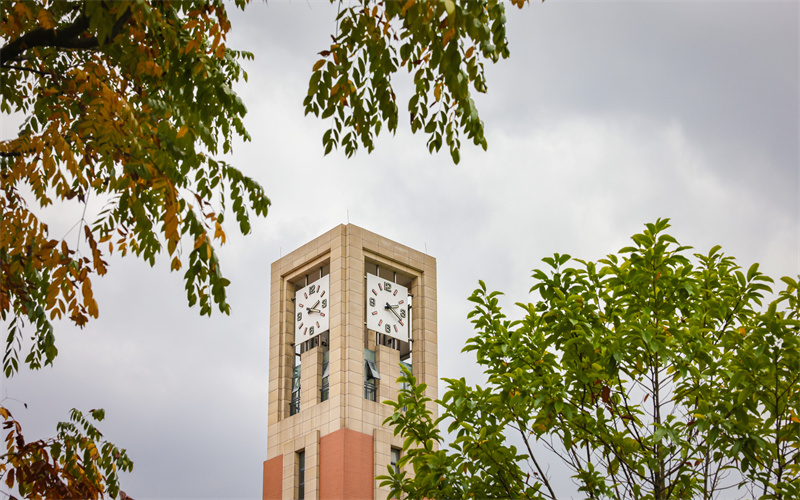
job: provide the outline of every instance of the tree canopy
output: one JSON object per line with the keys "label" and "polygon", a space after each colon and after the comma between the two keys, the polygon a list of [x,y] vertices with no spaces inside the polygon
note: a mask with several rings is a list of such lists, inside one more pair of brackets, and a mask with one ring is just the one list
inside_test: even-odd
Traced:
{"label": "tree canopy", "polygon": [[[320,52],[322,58],[315,63],[305,103],[305,111],[324,118],[332,117],[333,126],[322,136],[326,154],[336,147],[343,147],[347,156],[351,156],[361,145],[371,151],[374,147],[374,140],[384,125],[392,133],[396,132],[399,116],[397,100],[391,79],[403,67],[413,75],[414,91],[407,103],[412,133],[422,129],[428,136],[427,146],[431,153],[446,145],[455,164],[460,160],[460,137],[463,133],[476,145],[487,148],[484,127],[471,92],[487,92],[487,84],[484,74],[484,61],[495,62],[510,55],[506,33],[505,4],[497,0],[390,1],[376,0],[361,0],[341,9],[337,17],[338,29],[329,48]],[[527,0],[512,0],[512,4],[522,9]]]}
{"label": "tree canopy", "polygon": [[[8,329],[3,359],[3,373],[9,378],[24,364],[33,370],[52,363],[58,353],[52,321],[64,318],[81,327],[100,314],[91,279],[107,273],[106,255],[133,253],[151,264],[165,246],[174,270],[184,269],[188,302],[199,305],[201,314],[210,314],[214,304],[227,314],[226,286],[212,241],[225,242],[225,208],[231,210],[243,234],[250,231],[249,215],[266,215],[269,202],[260,185],[215,155],[230,152],[234,138],[250,139],[242,123],[246,108],[231,86],[245,75],[239,61],[253,57],[225,46],[230,24],[223,2],[19,2],[0,3],[0,110],[25,116],[17,136],[0,140],[0,316]],[[109,444],[99,445],[99,432],[78,412],[73,412],[73,422],[60,424],[58,440],[25,443],[19,424],[6,408],[1,408],[8,433],[2,474],[7,485],[30,497],[72,494],[92,498],[118,492],[116,471],[130,469],[128,458]],[[40,210],[54,203],[86,202],[91,198],[105,204],[100,214],[84,214],[76,223],[78,238],[53,238]],[[70,440],[79,423],[87,435]],[[102,412],[91,412],[92,419],[100,420]]]}
{"label": "tree canopy", "polygon": [[[225,300],[225,281],[211,240],[225,241],[224,208],[230,206],[243,233],[250,232],[249,212],[265,216],[269,202],[260,185],[214,155],[230,152],[234,136],[249,139],[242,122],[246,107],[231,89],[232,83],[245,76],[238,61],[252,56],[225,47],[225,35],[230,27],[223,3],[193,2],[121,2],[3,2],[2,7],[2,112],[24,113],[25,121],[16,137],[0,142],[3,174],[0,178],[0,264],[3,270],[0,286],[0,313],[9,325],[3,368],[7,377],[18,369],[23,323],[36,328],[35,339],[24,361],[33,369],[52,362],[57,353],[51,320],[65,317],[81,327],[99,312],[90,277],[107,273],[106,252],[134,253],[152,264],[163,246],[172,257],[172,270],[183,269],[189,304],[199,303],[201,314],[210,314],[213,302],[225,313],[230,309]],[[87,244],[83,249],[50,236],[47,224],[37,216],[37,208],[74,199],[84,203],[91,197],[105,202],[103,211],[78,221],[80,237]]]}
{"label": "tree canopy", "polygon": [[[400,380],[411,385],[400,393],[390,424],[406,438],[400,473],[393,470],[380,478],[396,498],[560,498],[565,492],[548,472],[555,461],[569,470],[573,482],[586,498],[651,499],[739,497],[787,499],[800,497],[800,289],[795,279],[783,277],[784,288],[774,295],[768,278],[754,264],[745,271],[717,246],[706,253],[691,253],[666,232],[668,221],[660,219],[632,238],[634,244],[593,263],[559,254],[543,259],[547,268],[533,271],[535,302],[519,302],[523,319],[508,320],[499,303],[500,292],[489,292],[482,281],[469,300],[476,304],[469,314],[477,334],[467,340],[463,351],[473,352],[486,377],[485,385],[470,385],[463,379],[445,379],[447,388],[438,402],[444,411],[435,422],[426,408],[422,389],[408,370]],[[454,440],[447,447],[437,425],[446,425]]]}

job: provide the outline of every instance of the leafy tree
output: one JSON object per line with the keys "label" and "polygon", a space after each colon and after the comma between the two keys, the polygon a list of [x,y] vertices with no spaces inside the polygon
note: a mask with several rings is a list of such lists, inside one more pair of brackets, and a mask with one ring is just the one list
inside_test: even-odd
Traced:
{"label": "leafy tree", "polygon": [[[1,25],[2,112],[24,113],[26,118],[16,138],[0,141],[0,154],[3,158],[0,180],[0,264],[3,270],[0,288],[0,315],[10,323],[3,364],[6,377],[18,370],[23,321],[35,328],[34,342],[24,361],[32,369],[52,363],[57,353],[51,320],[64,317],[81,326],[99,314],[89,275],[107,273],[104,252],[134,253],[152,264],[164,245],[172,258],[172,270],[183,269],[189,304],[199,303],[201,314],[211,314],[212,300],[222,312],[230,312],[224,296],[228,281],[223,278],[211,240],[225,241],[223,210],[229,202],[243,233],[250,232],[249,210],[265,216],[269,202],[259,185],[213,155],[230,152],[234,137],[249,138],[241,121],[246,107],[231,89],[232,83],[245,76],[237,61],[252,56],[226,48],[225,37],[230,25],[222,2],[156,2],[152,3],[122,2],[3,2]],[[49,235],[48,226],[37,217],[34,208],[74,199],[84,203],[92,196],[107,203],[95,220],[80,219],[80,232],[89,249],[83,251]]]}
{"label": "leafy tree", "polygon": [[[483,282],[469,299],[477,305],[469,315],[478,333],[467,341],[464,351],[473,351],[488,380],[484,386],[467,384],[464,379],[446,379],[447,389],[439,402],[443,416],[433,422],[414,378],[407,370],[401,380],[411,386],[401,392],[389,422],[406,438],[401,464],[414,473],[392,471],[381,478],[397,498],[559,498],[558,486],[547,474],[549,459],[556,459],[570,470],[573,481],[587,498],[715,498],[720,495],[779,499],[800,498],[800,353],[799,282],[783,277],[785,288],[766,305],[761,302],[773,282],[753,265],[745,272],[716,246],[706,254],[687,255],[689,250],[667,234],[668,220],[659,220],[631,238],[635,244],[593,263],[558,254],[544,259],[547,269],[533,271],[535,303],[517,303],[525,317],[511,321],[502,313],[497,292],[488,292]],[[435,425],[444,421],[454,438],[448,448],[434,446],[444,442]]]}
{"label": "leafy tree", "polygon": [[[414,91],[408,102],[412,133],[422,129],[428,136],[427,146],[430,152],[438,151],[446,143],[454,163],[460,162],[460,134],[486,149],[483,125],[470,92],[486,92],[487,84],[484,75],[484,61],[495,62],[510,55],[505,28],[505,5],[498,0],[403,0],[399,1],[361,0],[341,9],[337,17],[338,29],[329,48],[319,53],[322,57],[314,66],[305,103],[305,111],[324,118],[332,117],[332,127],[322,136],[326,154],[342,145],[347,156],[353,155],[360,145],[372,151],[375,139],[384,125],[392,133],[396,132],[399,112],[391,78],[403,67],[413,75]],[[521,9],[528,0],[512,0],[513,4]]]}
{"label": "leafy tree", "polygon": [[[119,489],[118,471],[131,471],[132,463],[124,451],[101,439],[102,435],[82,413],[73,409],[68,423],[59,423],[57,427],[58,435],[56,439],[25,442],[20,425],[5,407],[0,407],[0,415],[4,420],[4,429],[8,430],[5,442],[4,462],[0,462],[0,477],[4,478],[5,485],[10,488],[16,487],[22,495],[29,499],[62,498],[98,499],[103,497],[106,485],[109,496],[116,497],[120,492],[123,500],[127,495]],[[91,410],[91,417],[99,422],[104,418],[104,410]]]}
{"label": "leafy tree", "polygon": [[[250,231],[250,214],[265,216],[270,203],[259,184],[214,156],[230,152],[234,138],[250,139],[241,121],[246,109],[231,87],[245,75],[239,61],[253,57],[225,46],[230,24],[223,1],[144,2],[140,1],[84,2],[0,2],[0,111],[24,114],[25,120],[16,137],[0,140],[0,317],[8,328],[2,366],[7,378],[19,370],[21,362],[33,370],[52,363],[58,353],[52,321],[64,318],[81,327],[100,312],[90,280],[107,272],[106,253],[136,254],[152,265],[164,246],[172,259],[172,270],[184,269],[188,302],[199,305],[201,314],[210,314],[214,303],[223,313],[230,313],[225,291],[229,281],[223,277],[212,241],[224,243],[226,236],[223,226],[225,208],[231,209],[243,234]],[[70,423],[59,425],[60,456],[53,444],[11,445],[22,433],[6,408],[1,407],[10,433],[2,471],[8,484],[16,482],[22,495],[62,497],[59,481],[65,479],[69,492],[92,498],[105,493],[117,496],[116,474],[109,467],[125,470],[131,463],[81,445],[83,456],[70,450]],[[77,224],[79,237],[74,247],[64,239],[53,238],[37,211],[55,202],[74,200],[84,204],[92,197],[106,204],[101,213],[82,217]],[[25,334],[33,339],[21,356]],[[97,439],[92,428],[84,427],[90,440]]]}

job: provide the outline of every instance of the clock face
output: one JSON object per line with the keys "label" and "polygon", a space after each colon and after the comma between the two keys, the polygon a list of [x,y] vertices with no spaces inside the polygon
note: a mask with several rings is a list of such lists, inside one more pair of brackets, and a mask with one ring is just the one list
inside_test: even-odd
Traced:
{"label": "clock face", "polygon": [[371,274],[367,274],[366,301],[367,328],[406,342],[409,338],[408,313],[408,291],[405,287]]}
{"label": "clock face", "polygon": [[295,292],[295,342],[299,343],[308,340],[329,329],[329,274]]}

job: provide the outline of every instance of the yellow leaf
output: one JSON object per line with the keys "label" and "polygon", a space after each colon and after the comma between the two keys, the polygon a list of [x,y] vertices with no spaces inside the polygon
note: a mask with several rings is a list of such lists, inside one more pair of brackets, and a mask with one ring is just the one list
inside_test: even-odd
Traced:
{"label": "yellow leaf", "polygon": [[404,5],[401,10],[401,15],[405,15],[406,11],[417,1],[415,0],[407,0],[407,1]]}
{"label": "yellow leaf", "polygon": [[473,55],[474,51],[474,46],[472,46],[466,51],[464,59],[468,59]]}
{"label": "yellow leaf", "polygon": [[183,137],[187,132],[188,131],[188,127],[185,125],[178,130],[177,134],[177,138],[179,139]]}
{"label": "yellow leaf", "polygon": [[182,265],[180,260],[177,256],[173,258],[171,265],[171,270],[175,271],[180,269]]}
{"label": "yellow leaf", "polygon": [[446,46],[452,37],[454,36],[455,32],[454,28],[451,28],[444,34],[443,39],[443,46]]}
{"label": "yellow leaf", "polygon": [[319,59],[314,65],[312,69],[312,71],[316,72],[317,71],[324,65],[326,61],[323,59]]}
{"label": "yellow leaf", "polygon": [[194,246],[195,250],[199,248],[205,241],[206,237],[206,233],[204,232],[200,234],[200,235],[196,240]]}
{"label": "yellow leaf", "polygon": [[215,233],[214,238],[216,239],[220,239],[221,243],[224,244],[226,240],[226,236],[224,231],[220,223],[216,221]]}
{"label": "yellow leaf", "polygon": [[455,10],[455,3],[451,0],[443,0],[444,5],[448,15],[452,15]]}
{"label": "yellow leaf", "polygon": [[45,29],[53,29],[54,25],[52,18],[48,10],[43,9],[39,12],[38,16],[38,20],[41,26]]}
{"label": "yellow leaf", "polygon": [[82,283],[82,291],[84,298],[85,302],[92,301],[93,293],[91,287],[91,281],[87,276]]}
{"label": "yellow leaf", "polygon": [[793,416],[792,415],[791,420],[796,423],[800,423],[800,418],[796,417],[798,416]]}
{"label": "yellow leaf", "polygon": [[434,90],[435,100],[439,101],[441,97],[442,86],[442,82],[439,82],[436,86]]}
{"label": "yellow leaf", "polygon": [[95,318],[97,318],[99,313],[97,304],[95,300],[93,299],[87,302],[87,306],[89,315]]}
{"label": "yellow leaf", "polygon": [[50,309],[55,307],[56,299],[57,294],[59,289],[52,281],[48,289],[46,300],[46,308]]}
{"label": "yellow leaf", "polygon": [[31,14],[29,9],[25,2],[17,2],[13,8],[18,17],[25,17],[30,18]]}

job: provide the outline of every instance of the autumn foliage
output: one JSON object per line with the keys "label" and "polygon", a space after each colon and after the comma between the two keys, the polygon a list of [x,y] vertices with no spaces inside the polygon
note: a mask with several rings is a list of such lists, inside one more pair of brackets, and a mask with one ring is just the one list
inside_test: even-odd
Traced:
{"label": "autumn foliage", "polygon": [[[132,464],[124,451],[103,440],[102,435],[86,417],[76,410],[71,412],[71,422],[58,424],[58,437],[54,439],[26,442],[20,425],[5,407],[0,407],[0,416],[4,418],[3,428],[6,432],[4,460],[0,464],[0,477],[8,488],[16,488],[26,498],[37,500],[48,498],[93,500],[104,497],[105,492],[114,497],[121,493],[123,499],[127,497],[119,488],[118,472],[131,470]],[[91,410],[91,417],[99,422],[104,417],[103,410]]]}
{"label": "autumn foliage", "polygon": [[[256,214],[265,215],[269,203],[260,186],[229,165],[213,158],[214,153],[230,153],[234,137],[249,138],[241,121],[246,109],[230,85],[244,75],[236,59],[251,56],[228,49],[224,39],[230,27],[224,4],[211,2],[85,2],[6,2],[2,4],[2,112],[26,115],[17,137],[1,140],[0,217],[0,312],[10,325],[3,365],[7,376],[18,370],[23,321],[36,329],[35,341],[25,361],[32,369],[52,362],[57,352],[50,320],[66,318],[81,327],[100,310],[92,292],[92,277],[107,273],[106,255],[134,253],[152,264],[163,246],[172,257],[172,270],[184,269],[189,303],[199,303],[202,314],[210,314],[213,301],[226,313],[225,288],[228,282],[222,276],[212,242],[224,243],[223,211],[229,199],[242,232],[249,232],[248,204]],[[52,237],[35,209],[71,199],[84,205],[90,197],[103,201],[103,211],[80,218],[75,243]]]}
{"label": "autumn foliage", "polygon": [[[0,138],[0,315],[7,330],[3,361],[4,376],[10,377],[25,365],[34,370],[52,363],[58,352],[52,322],[65,319],[80,327],[99,315],[100,305],[93,292],[93,279],[108,273],[108,255],[133,253],[153,265],[157,254],[167,249],[173,270],[183,270],[189,305],[199,304],[201,314],[211,314],[212,306],[227,314],[226,285],[213,245],[226,242],[225,213],[231,211],[241,232],[250,232],[250,214],[265,216],[270,203],[257,183],[215,156],[230,153],[235,139],[250,140],[241,120],[247,110],[231,86],[246,75],[238,62],[252,55],[230,49],[225,43],[230,24],[223,1],[106,2],[8,1],[0,4],[0,111],[25,119],[15,136]],[[0,407],[8,433],[1,471],[7,484],[16,484],[22,494],[34,498],[94,498],[117,495],[116,471],[130,469],[130,461],[110,445],[99,449],[99,434],[75,411],[72,423],[60,424],[57,440],[25,443],[19,425],[6,408]],[[65,234],[52,235],[44,214],[51,205],[77,205],[75,225]],[[74,437],[80,426],[85,437]],[[89,206],[103,206],[93,213]]]}

